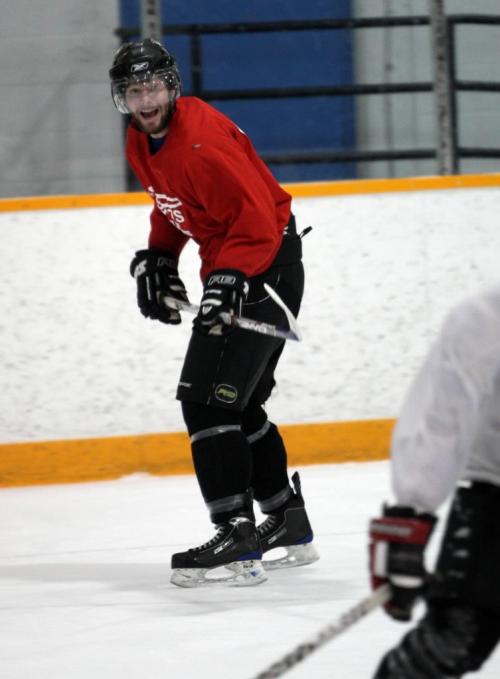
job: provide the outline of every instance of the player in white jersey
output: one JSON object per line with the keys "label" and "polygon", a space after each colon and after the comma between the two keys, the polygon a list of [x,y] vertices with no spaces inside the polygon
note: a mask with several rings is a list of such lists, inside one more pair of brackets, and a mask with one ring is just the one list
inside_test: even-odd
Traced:
{"label": "player in white jersey", "polygon": [[[456,679],[479,669],[498,643],[500,636],[500,289],[499,285],[462,302],[449,313],[437,338],[424,361],[407,395],[393,435],[391,447],[391,472],[396,505],[384,507],[382,516],[370,522],[370,570],[373,588],[389,581],[393,595],[385,607],[388,614],[400,621],[410,621],[413,605],[421,595],[425,599],[426,611],[423,617],[382,660],[374,679]],[[428,577],[424,564],[424,550],[434,527],[436,509],[453,493],[453,498],[434,573]]]}

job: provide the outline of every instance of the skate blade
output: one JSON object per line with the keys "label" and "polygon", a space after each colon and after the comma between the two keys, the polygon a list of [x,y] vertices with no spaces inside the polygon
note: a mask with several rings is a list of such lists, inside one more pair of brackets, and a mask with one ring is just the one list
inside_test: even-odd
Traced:
{"label": "skate blade", "polygon": [[262,583],[268,579],[260,560],[250,560],[246,561],[235,561],[224,566],[224,568],[232,572],[231,575],[224,577],[213,576],[209,575],[221,567],[207,568],[203,568],[173,569],[170,582],[177,586],[187,588],[193,588],[211,586],[229,586],[238,587],[255,586]]}
{"label": "skate blade", "polygon": [[266,570],[271,570],[296,567],[307,565],[318,560],[319,556],[313,544],[311,542],[304,544],[287,546],[282,548],[286,550],[285,556],[275,559],[263,560],[262,564]]}

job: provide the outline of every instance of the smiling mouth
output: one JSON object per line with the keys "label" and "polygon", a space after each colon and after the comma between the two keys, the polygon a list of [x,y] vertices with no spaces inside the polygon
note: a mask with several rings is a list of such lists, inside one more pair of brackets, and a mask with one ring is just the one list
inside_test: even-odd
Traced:
{"label": "smiling mouth", "polygon": [[160,108],[156,108],[150,111],[141,111],[140,113],[141,117],[145,120],[149,120],[153,118],[158,114]]}

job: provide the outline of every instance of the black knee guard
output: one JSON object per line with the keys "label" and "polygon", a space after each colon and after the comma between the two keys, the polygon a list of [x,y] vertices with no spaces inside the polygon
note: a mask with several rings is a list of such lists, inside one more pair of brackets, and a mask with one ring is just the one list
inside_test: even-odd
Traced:
{"label": "black knee guard", "polygon": [[252,510],[247,491],[251,481],[251,453],[249,444],[242,430],[241,421],[241,414],[216,407],[183,401],[182,406],[184,418],[190,437],[194,467],[201,491],[213,522],[218,523],[226,521],[233,516],[241,514],[250,515]]}
{"label": "black knee guard", "polygon": [[500,581],[498,577],[500,570],[500,487],[486,483],[473,483],[470,487],[459,488],[455,494],[442,541],[441,549],[429,590],[428,600],[441,599],[462,602],[500,614]]}
{"label": "black knee guard", "polygon": [[268,421],[267,414],[263,406],[251,401],[242,413],[242,429],[247,437],[252,437],[256,440],[258,440],[266,429],[268,425]]}
{"label": "black knee guard", "polygon": [[235,430],[242,430],[242,419],[240,413],[224,409],[193,402],[184,401],[181,403],[184,421],[188,430],[190,436],[200,431],[219,426],[233,426]]}
{"label": "black knee guard", "polygon": [[[259,405],[249,405],[243,412],[243,430],[246,435],[252,451],[252,479],[251,484],[255,495],[255,499],[261,503],[270,498],[277,498],[278,505],[283,504],[291,494],[287,471],[287,458],[285,446],[276,426],[267,419],[266,411]],[[283,494],[283,499],[279,502],[280,494]]]}
{"label": "black knee guard", "polygon": [[387,653],[377,671],[374,679],[459,679],[464,673],[478,670],[495,647],[500,637],[500,617],[493,613],[469,606],[447,603],[434,603],[420,623],[404,637],[398,646]]}

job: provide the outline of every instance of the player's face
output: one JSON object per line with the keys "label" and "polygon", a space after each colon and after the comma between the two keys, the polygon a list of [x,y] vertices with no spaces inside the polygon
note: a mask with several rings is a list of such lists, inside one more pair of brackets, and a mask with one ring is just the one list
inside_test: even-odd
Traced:
{"label": "player's face", "polygon": [[144,82],[131,83],[127,88],[125,95],[127,106],[133,118],[141,130],[146,133],[155,136],[161,136],[166,133],[171,105],[171,91],[167,89],[166,84],[161,78],[153,78]]}

